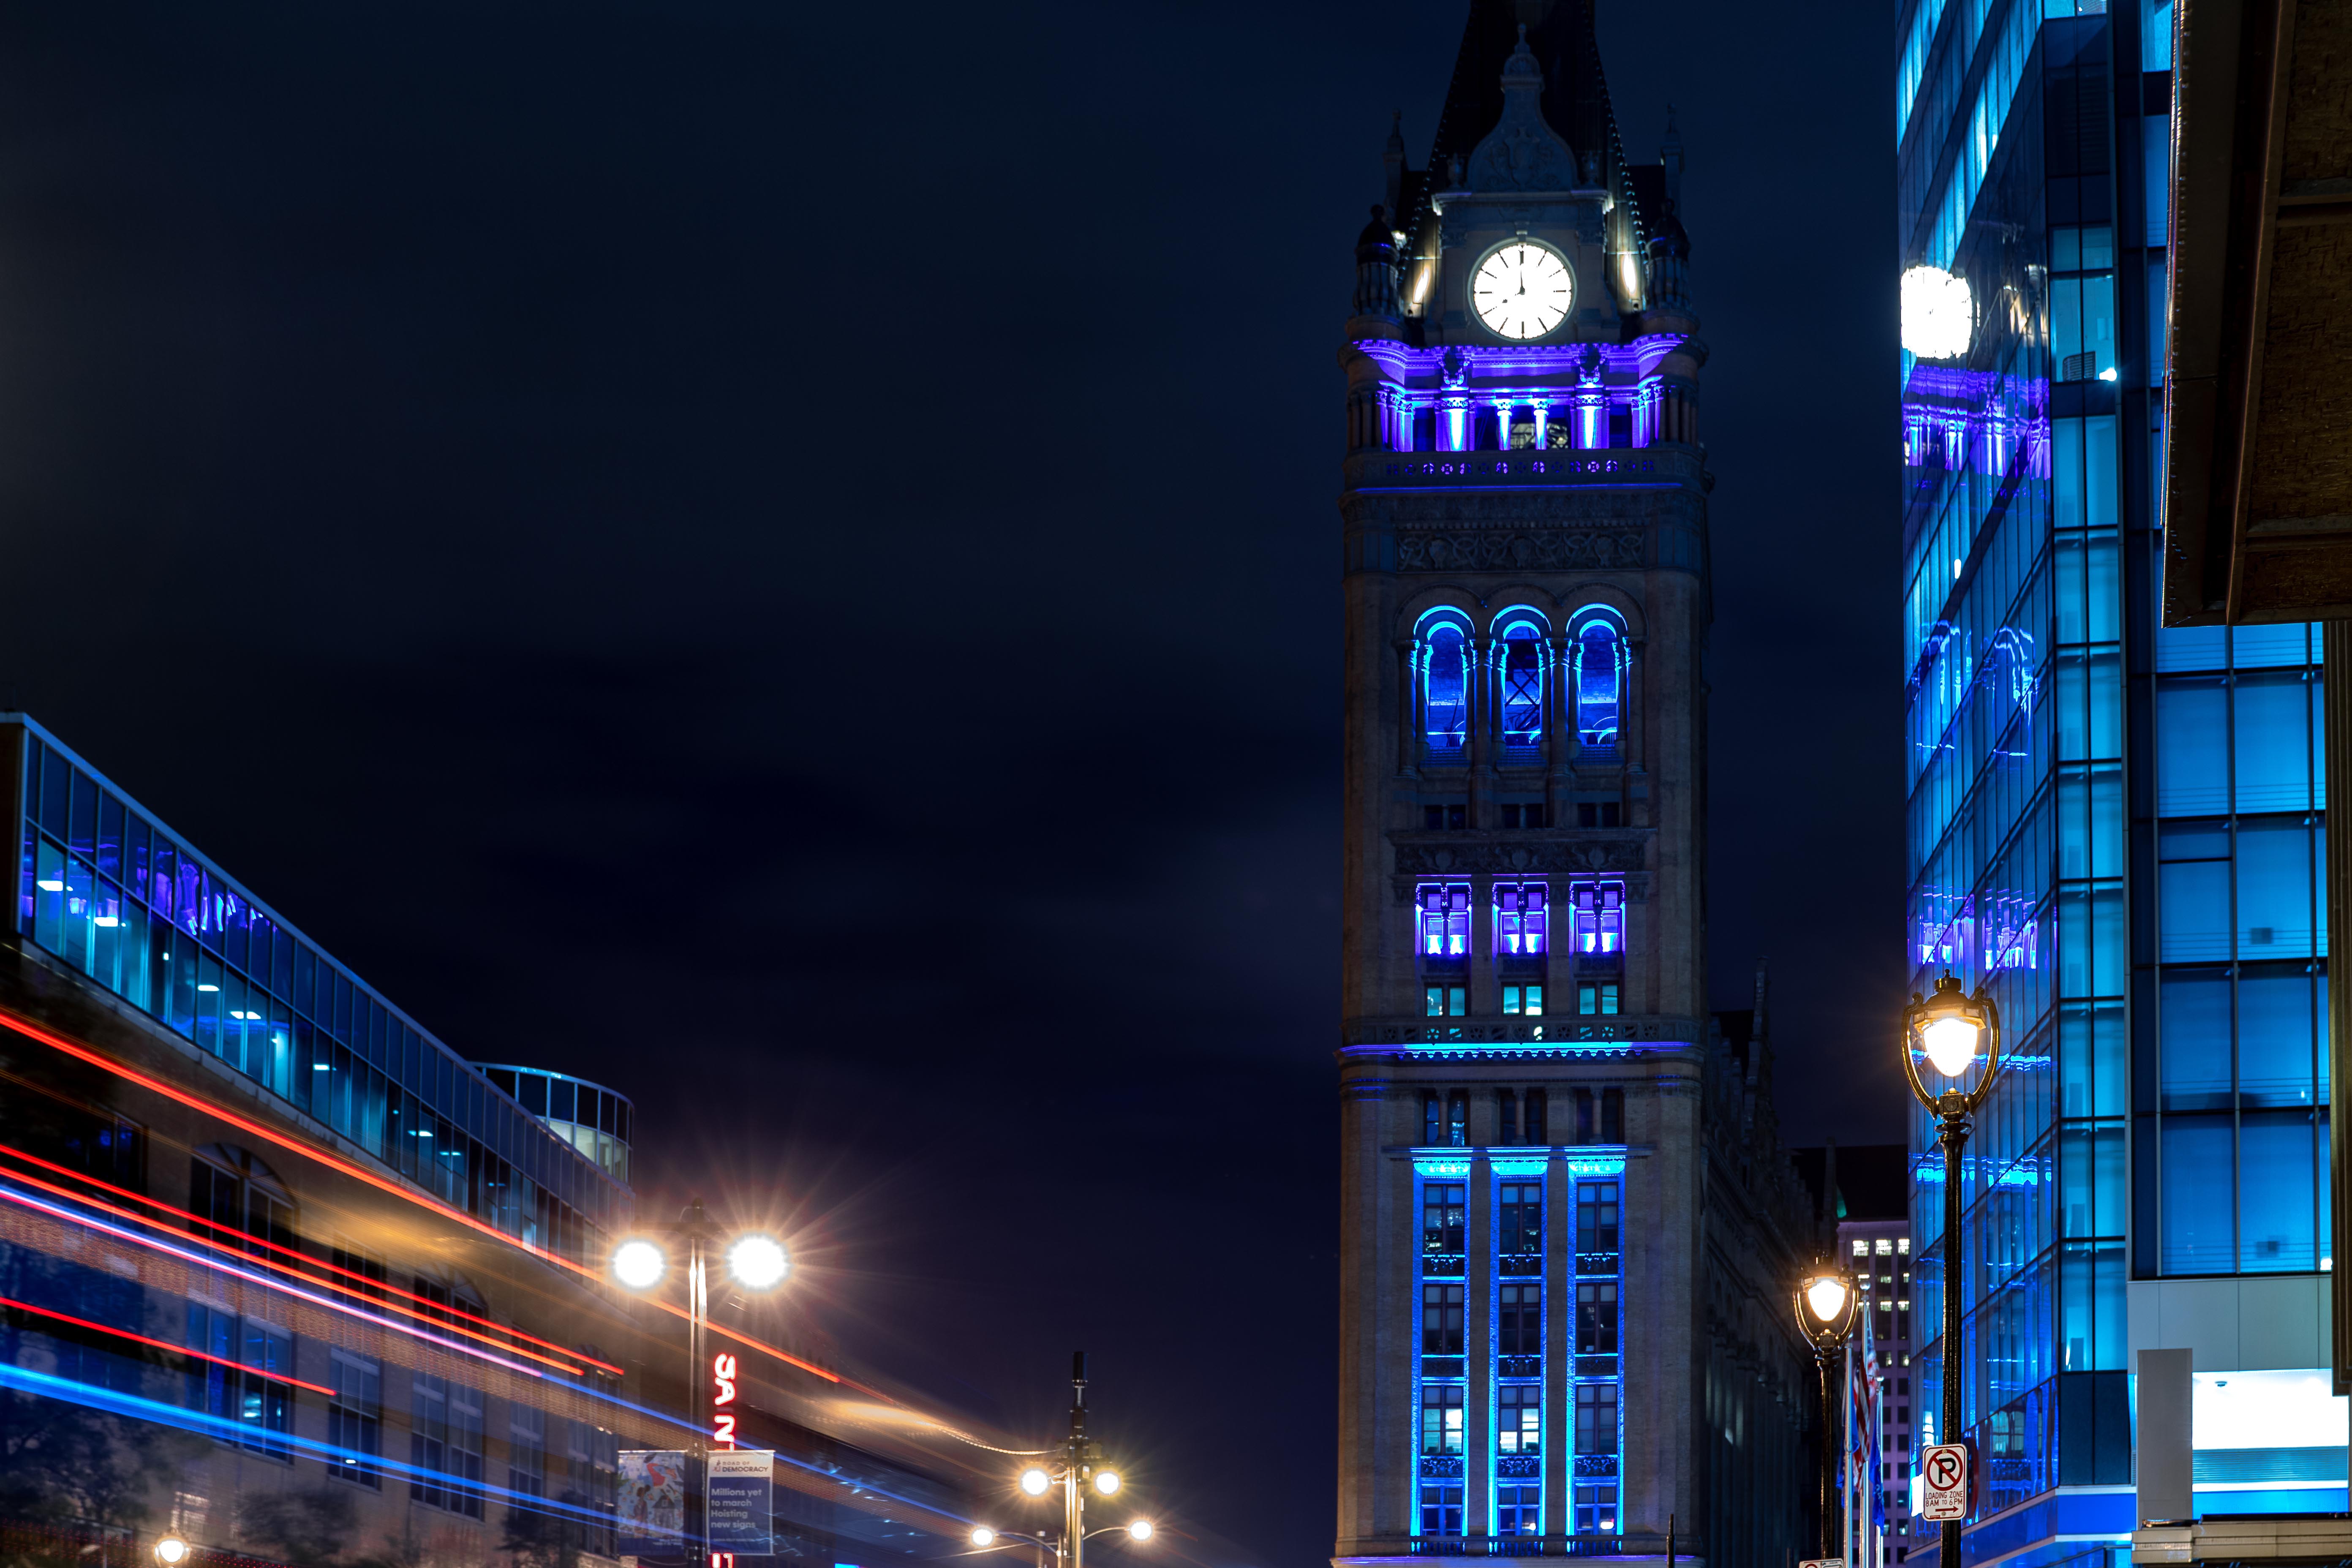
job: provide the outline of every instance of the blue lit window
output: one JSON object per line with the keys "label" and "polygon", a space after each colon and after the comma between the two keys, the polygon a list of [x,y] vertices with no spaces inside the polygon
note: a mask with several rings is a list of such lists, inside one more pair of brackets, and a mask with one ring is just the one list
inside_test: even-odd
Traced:
{"label": "blue lit window", "polygon": [[[1617,1483],[1613,1480],[1579,1481],[1575,1485],[1575,1532],[1581,1534],[1615,1534],[1617,1528]],[[1614,1387],[1603,1387],[1591,1392],[1608,1395],[1613,1407]],[[1584,1395],[1588,1390],[1580,1388],[1580,1422],[1585,1414]]]}
{"label": "blue lit window", "polygon": [[1421,1451],[1425,1455],[1460,1455],[1464,1450],[1464,1386],[1447,1384],[1423,1384],[1423,1392]]}
{"label": "blue lit window", "polygon": [[1466,1187],[1463,1184],[1431,1182],[1423,1186],[1423,1245],[1425,1256],[1460,1256],[1465,1250]]}
{"label": "blue lit window", "polygon": [[1578,986],[1580,1014],[1591,1016],[1613,1016],[1619,1013],[1619,984],[1615,982],[1582,983]]}
{"label": "blue lit window", "polygon": [[1507,984],[1502,987],[1503,1013],[1507,1016],[1540,1016],[1543,1012],[1543,985],[1533,984]]}
{"label": "blue lit window", "polygon": [[[1505,1482],[1498,1485],[1496,1495],[1496,1530],[1502,1535],[1536,1535],[1541,1533],[1539,1484]],[[1535,1452],[1531,1437],[1524,1452]],[[1530,1389],[1526,1391],[1532,1400],[1536,1392]],[[1505,1389],[1506,1398],[1513,1391]]]}
{"label": "blue lit window", "polygon": [[237,1424],[241,1429],[240,1446],[255,1453],[289,1461],[292,1389],[285,1380],[293,1374],[293,1342],[289,1332],[194,1301],[187,1305],[187,1346],[200,1354],[188,1374],[188,1405],[192,1408]]}
{"label": "blue lit window", "polygon": [[1618,1184],[1613,1182],[1588,1182],[1578,1184],[1578,1250],[1582,1253],[1614,1253],[1620,1249],[1620,1211]]}
{"label": "blue lit window", "polygon": [[1546,654],[1540,626],[1521,618],[1503,628],[1496,655],[1499,678],[1503,740],[1507,747],[1530,749],[1541,744],[1544,710],[1543,696]]}
{"label": "blue lit window", "polygon": [[1532,1454],[1539,1451],[1540,1433],[1540,1387],[1531,1384],[1504,1384],[1499,1388],[1496,1451],[1502,1454]]}
{"label": "blue lit window", "polygon": [[1614,1357],[1618,1353],[1619,1333],[1619,1287],[1612,1281],[1580,1282],[1577,1287],[1577,1355]]}
{"label": "blue lit window", "polygon": [[1612,749],[1618,744],[1620,710],[1624,665],[1624,644],[1615,622],[1597,616],[1579,629],[1572,646],[1576,721],[1580,743],[1586,751]]}
{"label": "blue lit window", "polygon": [[1447,1143],[1452,1146],[1466,1146],[1468,1140],[1468,1096],[1465,1090],[1455,1090],[1449,1093],[1447,1106]]}
{"label": "blue lit window", "polygon": [[328,1464],[328,1475],[373,1488],[381,1487],[381,1469],[370,1461],[379,1456],[382,1394],[380,1364],[373,1361],[339,1348],[331,1352],[331,1373],[334,1392],[328,1408],[328,1441],[337,1452]]}
{"label": "blue lit window", "polygon": [[416,1472],[410,1482],[414,1501],[478,1519],[483,1517],[484,1438],[483,1394],[462,1384],[419,1371],[412,1373],[411,1463]]}
{"label": "blue lit window", "polygon": [[1463,1498],[1464,1489],[1461,1481],[1424,1481],[1420,1484],[1420,1533],[1423,1535],[1456,1537],[1462,1535],[1464,1521]]}
{"label": "blue lit window", "polygon": [[1414,898],[1418,910],[1419,951],[1424,959],[1465,959],[1468,956],[1470,887],[1469,883],[1421,884]]}
{"label": "blue lit window", "polygon": [[[1505,1358],[1535,1358],[1542,1354],[1542,1287],[1535,1283],[1507,1283],[1498,1287],[1496,1355]],[[1505,1375],[1535,1375],[1537,1368],[1529,1363],[1522,1372],[1515,1368]],[[1533,1451],[1532,1438],[1526,1451]]]}
{"label": "blue lit window", "polygon": [[[1498,1191],[1496,1250],[1503,1255],[1533,1257],[1542,1250],[1543,1188],[1541,1181],[1519,1182],[1502,1182]],[[1540,1300],[1535,1286],[1525,1287],[1525,1303],[1532,1313]],[[1531,1317],[1528,1326],[1531,1339],[1528,1353],[1536,1353],[1532,1337],[1538,1325]]]}
{"label": "blue lit window", "polygon": [[1421,669],[1424,734],[1429,751],[1436,757],[1460,757],[1466,745],[1469,714],[1468,686],[1468,626],[1455,613],[1439,612],[1423,622],[1417,660]]}
{"label": "blue lit window", "polygon": [[1511,883],[1498,881],[1494,888],[1496,953],[1499,956],[1535,956],[1548,952],[1547,884],[1540,882]]}
{"label": "blue lit window", "polygon": [[1598,956],[1622,953],[1624,947],[1623,914],[1624,885],[1619,881],[1571,883],[1570,897],[1573,910],[1575,952]]}
{"label": "blue lit window", "polygon": [[1424,1010],[1427,1016],[1466,1016],[1467,986],[1436,984],[1424,986]]}

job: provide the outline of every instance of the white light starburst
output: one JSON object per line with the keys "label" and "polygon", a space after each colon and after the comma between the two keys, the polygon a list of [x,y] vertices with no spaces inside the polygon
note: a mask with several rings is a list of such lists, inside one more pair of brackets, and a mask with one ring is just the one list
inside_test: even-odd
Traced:
{"label": "white light starburst", "polygon": [[1974,323],[1971,294],[1966,280],[1934,266],[1921,265],[1909,268],[1901,278],[1901,336],[1903,347],[1920,360],[1950,360],[1967,354],[1973,338]]}

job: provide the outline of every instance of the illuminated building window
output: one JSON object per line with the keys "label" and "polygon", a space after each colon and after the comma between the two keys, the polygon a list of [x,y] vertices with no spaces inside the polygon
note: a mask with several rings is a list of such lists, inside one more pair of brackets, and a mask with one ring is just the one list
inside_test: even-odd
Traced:
{"label": "illuminated building window", "polygon": [[1425,1356],[1456,1356],[1463,1353],[1463,1287],[1442,1284],[1421,1285],[1421,1355]]}
{"label": "illuminated building window", "polygon": [[1468,1142],[1468,1096],[1465,1090],[1455,1090],[1449,1093],[1447,1110],[1447,1143],[1452,1146],[1466,1146]]}
{"label": "illuminated building window", "polygon": [[1457,1183],[1427,1183],[1423,1189],[1423,1242],[1424,1257],[1459,1257],[1465,1252],[1466,1186]]}
{"label": "illuminated building window", "polygon": [[1614,1253],[1620,1250],[1620,1215],[1618,1184],[1613,1182],[1590,1182],[1578,1184],[1578,1250],[1581,1253]]}
{"label": "illuminated building window", "polygon": [[1493,889],[1495,917],[1495,953],[1499,957],[1540,956],[1548,951],[1547,884],[1540,882],[1497,882]]}
{"label": "illuminated building window", "polygon": [[1424,988],[1425,1016],[1466,1016],[1467,986],[1460,985],[1431,985]]}
{"label": "illuminated building window", "polygon": [[1537,1357],[1542,1352],[1542,1287],[1537,1283],[1505,1284],[1498,1289],[1497,1355],[1507,1357]]}
{"label": "illuminated building window", "polygon": [[1464,1450],[1464,1386],[1448,1384],[1423,1384],[1422,1393],[1422,1453],[1425,1455],[1460,1455]]}
{"label": "illuminated building window", "polygon": [[1621,802],[1582,802],[1578,804],[1578,826],[1582,827],[1616,827],[1622,826],[1622,812]]}
{"label": "illuminated building window", "polygon": [[1549,1142],[1548,1128],[1548,1092],[1540,1089],[1530,1089],[1526,1095],[1526,1141],[1532,1144],[1545,1144]]}
{"label": "illuminated building window", "polygon": [[1597,615],[1580,628],[1571,646],[1573,662],[1571,684],[1575,695],[1577,729],[1580,747],[1588,752],[1612,753],[1618,745],[1620,711],[1624,662],[1624,643],[1616,625],[1603,615]]}
{"label": "illuminated building window", "polygon": [[1612,1016],[1619,1014],[1620,987],[1617,982],[1589,982],[1579,984],[1579,1014],[1591,1016]]}
{"label": "illuminated building window", "polygon": [[1443,1100],[1435,1091],[1423,1090],[1422,1096],[1423,1121],[1422,1142],[1423,1146],[1435,1146],[1443,1141]]}
{"label": "illuminated building window", "polygon": [[1615,1356],[1618,1352],[1619,1332],[1619,1307],[1618,1286],[1612,1282],[1578,1283],[1577,1352],[1580,1356]]}
{"label": "illuminated building window", "polygon": [[1432,1536],[1459,1537],[1462,1533],[1464,1519],[1463,1502],[1464,1488],[1460,1481],[1424,1481],[1420,1484],[1420,1533]]}
{"label": "illuminated building window", "polygon": [[1539,1016],[1544,1012],[1543,1000],[1544,985],[1533,984],[1506,984],[1502,988],[1503,1004],[1502,1010],[1506,1016]]}
{"label": "illuminated building window", "polygon": [[1466,883],[1421,883],[1415,893],[1420,954],[1425,960],[1454,961],[1467,959],[1469,952],[1470,931],[1470,885]]}
{"label": "illuminated building window", "polygon": [[380,1363],[337,1347],[331,1353],[331,1379],[334,1392],[328,1407],[328,1442],[337,1452],[327,1460],[329,1476],[373,1488],[381,1487],[381,1468],[369,1461],[380,1456],[382,1389]]}
{"label": "illuminated building window", "polygon": [[1526,1257],[1539,1255],[1542,1249],[1543,1211],[1543,1184],[1539,1181],[1505,1181],[1498,1187],[1496,1249],[1501,1255]]}
{"label": "illuminated building window", "polygon": [[1428,831],[1461,831],[1467,827],[1467,808],[1465,803],[1428,805],[1423,805],[1423,830]]}
{"label": "illuminated building window", "polygon": [[1525,618],[1513,621],[1500,631],[1496,657],[1503,744],[1506,751],[1532,752],[1542,743],[1544,707],[1543,700],[1546,653],[1541,626]]}
{"label": "illuminated building window", "polygon": [[1549,806],[1539,803],[1506,804],[1501,806],[1502,825],[1506,829],[1539,829],[1550,826]]}
{"label": "illuminated building window", "polygon": [[508,1402],[509,1410],[508,1487],[517,1496],[545,1497],[546,1412],[518,1398]]}
{"label": "illuminated building window", "polygon": [[[1536,1535],[1541,1533],[1540,1512],[1540,1486],[1536,1484],[1506,1482],[1498,1485],[1496,1495],[1496,1530],[1502,1535]],[[1534,1451],[1531,1438],[1528,1451]]]}
{"label": "illuminated building window", "polygon": [[205,1359],[191,1358],[187,1394],[188,1407],[239,1425],[238,1446],[257,1454],[289,1462],[293,1390],[285,1380],[294,1373],[293,1337],[283,1330],[193,1300],[187,1307],[187,1346]]}
{"label": "illuminated building window", "polygon": [[218,1246],[235,1246],[238,1234],[285,1248],[297,1244],[294,1206],[289,1194],[267,1165],[240,1146],[215,1142],[197,1152],[191,1161],[189,1211],[212,1224],[194,1226],[194,1233]]}
{"label": "illuminated building window", "polygon": [[1466,624],[1450,614],[1442,612],[1423,623],[1416,658],[1421,671],[1424,739],[1432,758],[1442,761],[1461,759],[1465,751],[1469,715],[1468,676],[1469,646]]}
{"label": "illuminated building window", "polygon": [[1578,882],[1570,885],[1570,901],[1573,912],[1575,952],[1580,956],[1606,957],[1622,953],[1624,947],[1623,914],[1624,887],[1622,881]]}

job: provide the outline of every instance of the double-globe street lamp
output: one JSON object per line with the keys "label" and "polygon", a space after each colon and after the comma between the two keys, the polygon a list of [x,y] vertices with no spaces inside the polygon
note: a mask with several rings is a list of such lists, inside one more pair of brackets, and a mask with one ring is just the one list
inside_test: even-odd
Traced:
{"label": "double-globe street lamp", "polygon": [[1812,1346],[1817,1367],[1821,1417],[1819,1557],[1832,1558],[1832,1542],[1843,1539],[1842,1510],[1834,1473],[1840,1446],[1836,1439],[1831,1388],[1831,1361],[1842,1352],[1856,1319],[1859,1297],[1852,1277],[1831,1267],[1820,1266],[1798,1282],[1791,1304],[1799,1326]]}
{"label": "double-globe street lamp", "polygon": [[1085,1423],[1086,1353],[1074,1353],[1069,1432],[1061,1447],[1058,1465],[1038,1464],[1026,1467],[1019,1476],[1019,1488],[1027,1498],[1042,1498],[1057,1485],[1063,1489],[1064,1524],[1059,1540],[976,1525],[969,1534],[973,1546],[984,1549],[1019,1543],[1052,1552],[1063,1568],[1083,1568],[1085,1542],[1099,1535],[1123,1532],[1139,1543],[1151,1539],[1155,1529],[1148,1517],[1089,1531],[1085,1529],[1084,1512],[1089,1490],[1105,1500],[1119,1494],[1125,1483],[1118,1470],[1101,1462],[1101,1445],[1087,1438]]}
{"label": "double-globe street lamp", "polygon": [[[625,1288],[643,1294],[656,1288],[667,1275],[670,1261],[662,1241],[682,1246],[686,1252],[689,1363],[688,1388],[693,1443],[693,1475],[703,1474],[714,1423],[704,1405],[706,1382],[714,1373],[706,1363],[708,1310],[708,1258],[722,1240],[730,1278],[748,1289],[767,1290],[782,1282],[790,1264],[782,1246],[765,1233],[751,1232],[726,1238],[709,1221],[698,1196],[688,1204],[675,1225],[622,1240],[610,1255],[613,1278]],[[689,1563],[709,1559],[707,1507],[689,1500],[686,1510],[688,1521],[701,1521],[702,1529],[688,1531]],[[728,1431],[732,1432],[734,1416],[728,1414]],[[724,1382],[734,1383],[731,1372]]]}
{"label": "double-globe street lamp", "polygon": [[[1958,1442],[1962,1423],[1962,1374],[1959,1363],[1962,1310],[1962,1156],[1973,1116],[1987,1100],[2001,1065],[1998,1009],[1983,986],[1970,995],[1948,972],[1924,1000],[1916,992],[1905,1016],[1902,1058],[1907,1081],[1917,1100],[1939,1120],[1938,1141],[1944,1154],[1945,1214],[1941,1247],[1942,1336],[1942,1411],[1937,1436],[1943,1444]],[[1939,1568],[1961,1568],[1960,1521],[1946,1520],[1942,1529]],[[1940,1094],[1929,1093],[1917,1065],[1920,1056],[1948,1084]],[[1964,1085],[1981,1058],[1984,1066],[1972,1089]]]}

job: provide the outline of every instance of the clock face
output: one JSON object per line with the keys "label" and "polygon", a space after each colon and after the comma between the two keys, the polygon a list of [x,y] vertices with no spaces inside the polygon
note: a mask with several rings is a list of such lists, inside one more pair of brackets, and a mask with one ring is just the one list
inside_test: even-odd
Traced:
{"label": "clock face", "polygon": [[1471,282],[1472,300],[1480,321],[1497,336],[1524,342],[1549,333],[1563,321],[1572,306],[1574,278],[1563,258],[1549,247],[1522,238],[1504,245],[1481,262]]}

